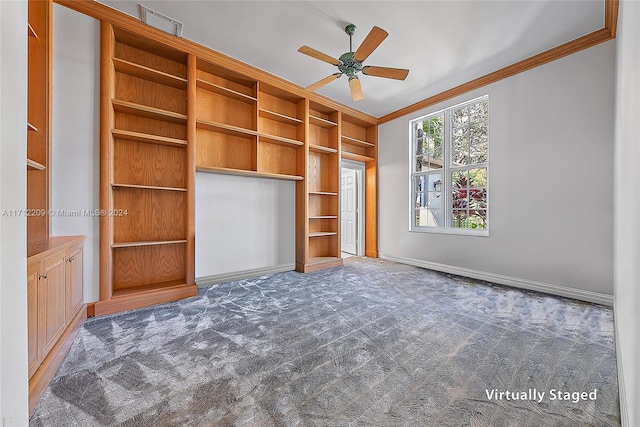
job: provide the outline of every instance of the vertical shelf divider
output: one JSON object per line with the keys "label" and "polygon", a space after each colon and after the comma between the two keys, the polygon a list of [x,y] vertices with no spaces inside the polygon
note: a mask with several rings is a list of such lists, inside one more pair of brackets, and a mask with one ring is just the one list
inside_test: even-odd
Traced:
{"label": "vertical shelf divider", "polygon": [[195,196],[196,144],[196,88],[197,66],[197,57],[190,52],[187,57],[187,122],[186,129],[187,141],[186,154],[187,158],[185,172],[186,175],[185,180],[187,190],[186,225],[185,235],[186,234],[185,268],[186,285],[195,285]]}

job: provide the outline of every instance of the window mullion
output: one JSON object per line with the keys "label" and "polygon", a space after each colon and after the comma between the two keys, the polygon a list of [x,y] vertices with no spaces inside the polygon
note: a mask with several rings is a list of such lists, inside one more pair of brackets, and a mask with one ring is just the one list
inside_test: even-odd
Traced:
{"label": "window mullion", "polygon": [[443,128],[444,132],[444,140],[443,173],[443,191],[444,195],[443,204],[444,227],[449,227],[451,223],[451,200],[452,186],[450,178],[451,155],[452,145],[451,110],[445,110],[444,117],[444,124]]}

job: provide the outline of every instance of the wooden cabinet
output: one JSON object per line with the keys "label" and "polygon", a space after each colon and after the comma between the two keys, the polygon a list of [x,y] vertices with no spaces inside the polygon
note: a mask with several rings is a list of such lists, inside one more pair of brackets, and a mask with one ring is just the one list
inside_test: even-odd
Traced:
{"label": "wooden cabinet", "polygon": [[101,217],[101,299],[95,306],[96,314],[105,314],[170,301],[196,295],[194,272],[194,149],[193,136],[188,124],[187,54],[102,23],[102,84],[101,187],[101,208],[104,213]]}
{"label": "wooden cabinet", "polygon": [[84,303],[83,294],[83,245],[76,245],[67,251],[65,272],[66,294],[65,317],[68,325],[82,307]]}
{"label": "wooden cabinet", "polygon": [[69,236],[67,237],[52,237],[38,247],[36,252],[28,254],[27,263],[28,341],[29,402],[31,411],[46,388],[62,361],[86,318],[86,306],[82,299],[83,281],[83,246],[84,236]]}
{"label": "wooden cabinet", "polygon": [[38,281],[38,274],[40,267],[39,262],[29,263],[27,270],[27,287],[28,341],[28,373],[30,378],[38,367],[39,360],[38,331]]}
{"label": "wooden cabinet", "polygon": [[66,288],[65,271],[66,253],[63,251],[54,254],[40,262],[40,267],[38,270],[38,302],[37,306],[38,318],[38,337],[39,359],[42,359],[44,355],[48,354],[51,349],[63,332],[66,325],[66,315],[65,311],[66,307]]}

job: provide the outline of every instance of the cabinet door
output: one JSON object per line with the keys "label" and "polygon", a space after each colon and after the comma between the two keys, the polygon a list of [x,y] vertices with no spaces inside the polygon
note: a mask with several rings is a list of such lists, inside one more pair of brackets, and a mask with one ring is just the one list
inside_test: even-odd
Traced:
{"label": "cabinet door", "polygon": [[38,273],[40,263],[36,262],[27,266],[27,302],[28,324],[28,372],[30,378],[39,366],[38,341]]}
{"label": "cabinet door", "polygon": [[38,283],[38,322],[39,348],[41,358],[45,357],[49,352],[63,332],[66,324],[65,311],[66,300],[65,291],[65,265],[66,261],[65,252],[48,257],[42,261]]}
{"label": "cabinet door", "polygon": [[83,304],[83,249],[82,244],[69,249],[67,253],[66,276],[66,291],[67,295],[66,316],[66,320],[67,324],[70,323],[74,316],[76,315]]}

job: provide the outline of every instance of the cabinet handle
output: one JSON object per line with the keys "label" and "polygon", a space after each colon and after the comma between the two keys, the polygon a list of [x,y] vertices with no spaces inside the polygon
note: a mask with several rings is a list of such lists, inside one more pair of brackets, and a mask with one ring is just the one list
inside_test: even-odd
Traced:
{"label": "cabinet handle", "polygon": [[45,279],[47,278],[47,274],[46,272],[44,273],[39,275],[39,279]]}
{"label": "cabinet handle", "polygon": [[74,261],[75,257],[76,256],[72,256],[68,258],[68,262],[70,262]]}

